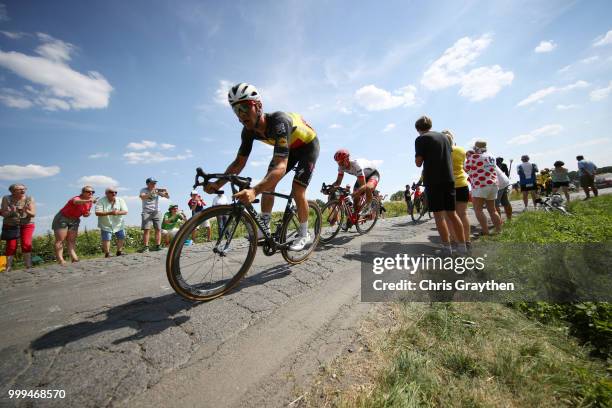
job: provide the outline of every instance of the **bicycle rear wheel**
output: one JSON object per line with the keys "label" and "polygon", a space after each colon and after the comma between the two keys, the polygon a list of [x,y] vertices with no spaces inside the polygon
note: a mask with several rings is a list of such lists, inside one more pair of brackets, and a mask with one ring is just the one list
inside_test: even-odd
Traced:
{"label": "bicycle rear wheel", "polygon": [[[287,248],[281,249],[281,254],[286,261],[291,264],[298,264],[304,262],[311,254],[319,243],[321,228],[321,213],[317,204],[312,201],[308,201],[309,208],[308,217],[308,231],[312,238],[312,243],[307,245],[302,251],[292,251]],[[280,238],[281,243],[291,243],[298,235],[300,223],[296,211],[291,214],[286,216],[282,226]]]}
{"label": "bicycle rear wheel", "polygon": [[325,204],[321,210],[321,227],[320,242],[325,244],[328,243],[338,234],[341,227],[346,221],[346,215],[338,200],[331,200]]}
{"label": "bicycle rear wheel", "polygon": [[376,199],[372,199],[368,205],[368,208],[361,210],[358,221],[356,225],[357,231],[361,234],[365,234],[369,232],[375,225],[378,219],[380,213],[379,209],[380,207],[380,203]]}
{"label": "bicycle rear wheel", "polygon": [[[257,250],[257,228],[253,219],[246,211],[230,205],[223,205],[210,208],[198,213],[184,224],[172,241],[168,250],[166,265],[167,277],[173,289],[180,295],[188,299],[196,301],[209,301],[230,291],[250,269]],[[210,221],[213,239],[209,242],[187,246],[185,243],[196,229]]]}

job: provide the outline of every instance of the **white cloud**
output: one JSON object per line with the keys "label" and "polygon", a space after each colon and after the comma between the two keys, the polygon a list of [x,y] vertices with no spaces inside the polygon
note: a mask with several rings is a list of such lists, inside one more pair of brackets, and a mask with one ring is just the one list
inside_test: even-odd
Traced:
{"label": "white cloud", "polygon": [[383,132],[389,132],[397,127],[395,123],[388,123],[383,130]]}
{"label": "white cloud", "polygon": [[230,89],[233,85],[230,81],[224,80],[219,80],[219,86],[215,92],[214,101],[218,104],[225,106],[229,105],[228,104],[228,93]]}
{"label": "white cloud", "polygon": [[31,98],[32,103],[47,110],[90,109],[106,108],[113,88],[100,73],[93,71],[83,74],[74,70],[67,64],[75,47],[71,44],[56,39],[46,34],[39,33],[38,38],[42,43],[35,51],[39,56],[28,55],[14,51],[5,52],[0,49],[0,65],[21,77],[42,87],[38,90],[31,88],[34,94]]}
{"label": "white cloud", "polygon": [[557,87],[553,86],[539,90],[531,94],[526,98],[520,101],[516,106],[525,106],[536,102],[540,102],[544,98],[549,95],[561,92],[569,91],[575,89],[585,88],[591,85],[587,81],[580,80],[572,84],[562,87]]}
{"label": "white cloud", "polygon": [[75,47],[71,44],[52,37],[43,33],[37,33],[38,38],[44,43],[35,49],[35,52],[43,57],[56,62],[62,62],[71,60],[70,54],[74,51]]}
{"label": "white cloud", "polygon": [[593,45],[594,47],[598,47],[606,45],[612,44],[612,30],[610,30],[604,35],[598,37],[594,40]]}
{"label": "white cloud", "polygon": [[109,157],[109,153],[105,153],[101,152],[99,153],[95,153],[88,156],[89,159],[96,159],[105,158]]}
{"label": "white cloud", "polygon": [[89,176],[84,176],[77,180],[78,185],[88,185],[98,187],[116,187],[120,184],[118,181],[108,176],[100,175],[93,175]]}
{"label": "white cloud", "polygon": [[561,104],[557,104],[559,105],[556,105],[556,109],[559,110],[568,110],[572,109],[579,108],[579,105],[573,104],[565,105]]}
{"label": "white cloud", "polygon": [[559,133],[564,129],[562,125],[556,124],[550,124],[534,130],[528,133],[517,136],[507,141],[507,144],[515,144],[519,145],[531,143],[535,141],[538,137],[542,136],[546,136],[555,135]]}
{"label": "white cloud", "polygon": [[360,105],[369,111],[377,111],[391,109],[403,106],[411,106],[415,104],[415,99],[416,88],[411,85],[406,86],[393,91],[393,93],[377,87],[373,85],[367,85],[357,90],[354,95],[356,103]]}
{"label": "white cloud", "polygon": [[193,157],[192,151],[186,150],[184,154],[178,154],[174,156],[168,156],[158,152],[145,151],[139,152],[127,152],[123,155],[126,159],[129,164],[147,164],[165,162],[165,161],[184,160]]}
{"label": "white cloud", "polygon": [[31,101],[21,93],[12,89],[5,88],[0,91],[0,102],[6,106],[13,108],[21,109],[25,109],[29,108],[33,106],[33,102]]}
{"label": "white cloud", "polygon": [[597,56],[593,56],[580,60],[581,63],[585,64],[589,64],[593,62],[598,61],[600,57],[596,55]]}
{"label": "white cloud", "polygon": [[60,166],[50,166],[48,167],[31,164],[25,166],[15,165],[6,165],[0,166],[0,179],[5,180],[12,180],[33,179],[54,176],[60,172]]}
{"label": "white cloud", "polygon": [[172,144],[166,143],[161,143],[160,146],[161,149],[164,150],[170,150],[175,148],[176,146]]}
{"label": "white cloud", "polygon": [[2,3],[0,3],[0,22],[9,20],[8,14],[6,10],[6,6]]}
{"label": "white cloud", "polygon": [[127,149],[134,150],[143,150],[156,147],[157,146],[157,142],[147,140],[143,140],[140,142],[130,142],[126,147]]}
{"label": "white cloud", "polygon": [[491,36],[487,34],[477,39],[473,40],[468,37],[461,38],[451,47],[447,49],[441,57],[432,64],[424,74],[421,82],[427,89],[434,90],[443,89],[460,83],[464,68],[471,64],[490,44],[492,40]]}
{"label": "white cloud", "polygon": [[19,39],[25,36],[27,34],[20,32],[14,32],[4,31],[0,31],[0,33],[1,33],[7,37],[14,40]]}
{"label": "white cloud", "polygon": [[471,101],[480,101],[495,96],[503,87],[511,84],[515,75],[511,71],[504,72],[499,65],[489,67],[481,67],[472,70],[462,78],[462,86],[459,91],[460,95],[465,97]]}
{"label": "white cloud", "polygon": [[537,47],[533,50],[537,53],[547,53],[553,51],[557,46],[557,44],[553,43],[555,42],[551,40],[549,41],[541,41]]}
{"label": "white cloud", "polygon": [[342,128],[342,125],[335,123],[334,123],[329,126],[329,129],[337,129]]}
{"label": "white cloud", "polygon": [[471,101],[478,101],[493,97],[504,87],[512,83],[514,75],[511,71],[504,72],[499,65],[473,68],[469,72],[465,71],[493,41],[491,35],[487,34],[475,39],[468,37],[461,38],[430,66],[423,75],[420,83],[429,90],[439,90],[458,85],[462,86],[458,93]]}
{"label": "white cloud", "polygon": [[600,101],[606,99],[612,90],[612,81],[610,81],[607,87],[596,89],[590,92],[590,99],[593,101]]}

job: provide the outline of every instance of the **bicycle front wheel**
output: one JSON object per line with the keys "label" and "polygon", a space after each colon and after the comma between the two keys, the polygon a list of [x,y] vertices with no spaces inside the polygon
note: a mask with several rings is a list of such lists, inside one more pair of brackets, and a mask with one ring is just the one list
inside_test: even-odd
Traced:
{"label": "bicycle front wheel", "polygon": [[[180,295],[188,299],[196,301],[209,301],[230,291],[250,269],[257,250],[257,228],[253,219],[246,210],[229,205],[222,205],[207,209],[195,215],[183,225],[169,246],[166,264],[167,277],[173,289]],[[192,234],[208,223],[213,236],[211,241],[198,244],[186,245]]]}
{"label": "bicycle front wheel", "polygon": [[424,207],[421,196],[413,201],[412,205],[410,209],[410,213],[411,219],[415,222],[419,221],[423,215],[423,211],[423,207]]}
{"label": "bicycle front wheel", "polygon": [[361,234],[367,233],[373,228],[377,221],[380,213],[379,208],[380,208],[380,204],[376,199],[372,199],[367,208],[361,211],[356,227],[357,231]]}
{"label": "bicycle front wheel", "polygon": [[346,215],[339,201],[337,200],[331,200],[322,207],[321,211],[322,223],[321,227],[320,242],[326,244],[328,243],[338,234],[341,227],[346,221]]}
{"label": "bicycle front wheel", "polygon": [[[280,251],[283,257],[289,264],[298,264],[304,262],[311,254],[319,243],[321,228],[321,213],[317,204],[312,201],[308,201],[308,232],[312,238],[312,243],[307,245],[302,251],[292,251],[288,248],[284,248]],[[282,226],[280,240],[284,244],[289,244],[297,238],[299,230],[300,223],[296,212],[286,216]]]}

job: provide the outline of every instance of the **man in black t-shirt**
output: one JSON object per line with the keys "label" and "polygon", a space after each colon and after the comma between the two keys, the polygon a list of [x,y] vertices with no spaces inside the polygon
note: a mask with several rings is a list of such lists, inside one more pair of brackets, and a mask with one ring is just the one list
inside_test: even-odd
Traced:
{"label": "man in black t-shirt", "polygon": [[455,211],[455,188],[451,155],[452,147],[447,137],[440,133],[431,131],[432,121],[426,115],[416,120],[415,127],[419,135],[415,141],[415,164],[419,167],[424,166],[423,177],[429,209],[433,212],[436,224],[443,245],[448,254],[452,253],[449,238],[449,231],[445,219],[445,215],[454,231],[458,241],[457,252],[465,253],[466,249],[462,223]]}

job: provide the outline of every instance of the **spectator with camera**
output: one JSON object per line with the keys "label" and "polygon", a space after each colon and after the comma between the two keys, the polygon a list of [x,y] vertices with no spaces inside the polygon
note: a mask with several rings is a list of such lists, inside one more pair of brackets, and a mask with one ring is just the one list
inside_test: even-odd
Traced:
{"label": "spectator with camera", "polygon": [[183,212],[179,210],[179,206],[174,204],[169,206],[168,212],[166,212],[163,218],[162,227],[162,233],[166,246],[168,246],[170,242],[170,239],[174,237],[179,230],[180,226],[187,218]]}
{"label": "spectator with camera", "polygon": [[32,238],[34,230],[34,223],[32,220],[36,214],[36,208],[34,200],[31,196],[26,195],[27,188],[22,184],[12,184],[9,188],[10,195],[3,196],[0,207],[0,214],[3,218],[1,239],[6,241],[6,271],[10,271],[12,267],[14,258],[16,254],[18,239],[21,243],[22,254],[26,268],[31,268],[32,264]]}
{"label": "spectator with camera", "polygon": [[157,251],[161,249],[161,215],[159,209],[159,197],[169,198],[169,195],[166,189],[161,188],[157,188],[157,180],[151,177],[146,179],[146,187],[140,190],[139,196],[142,201],[141,227],[143,231],[143,248],[139,251],[144,253],[149,252],[150,231],[152,227],[155,231],[155,245],[153,250]]}
{"label": "spectator with camera", "polygon": [[75,248],[76,240],[81,217],[89,217],[91,208],[97,200],[94,196],[95,191],[92,186],[83,186],[81,194],[70,199],[62,209],[57,213],[52,222],[52,226],[55,236],[55,250],[57,262],[61,265],[65,265],[66,263],[63,257],[63,242],[67,240],[69,253],[73,263],[79,261]]}

